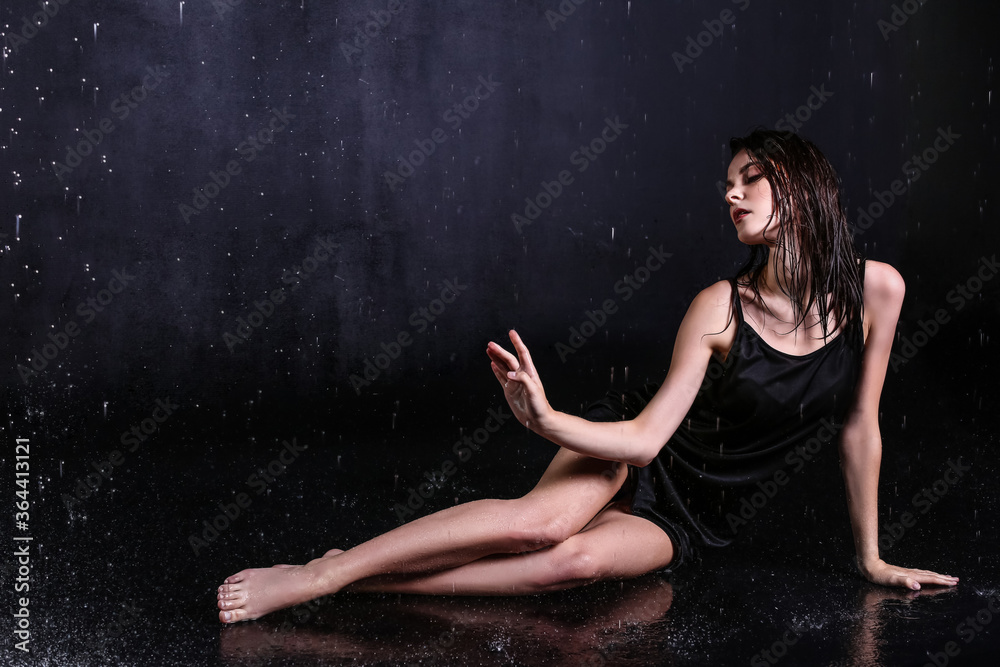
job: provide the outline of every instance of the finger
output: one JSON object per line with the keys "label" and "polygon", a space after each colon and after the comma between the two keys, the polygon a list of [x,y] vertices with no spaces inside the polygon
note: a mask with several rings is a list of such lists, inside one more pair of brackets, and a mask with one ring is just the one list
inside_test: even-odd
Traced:
{"label": "finger", "polygon": [[920,584],[913,578],[909,576],[900,568],[895,568],[895,573],[891,570],[887,573],[888,577],[886,584],[890,586],[897,586],[912,590],[920,590]]}
{"label": "finger", "polygon": [[492,369],[500,384],[505,393],[508,388],[513,388],[508,386],[512,381],[516,383],[518,381],[509,377],[507,373],[494,363]]}
{"label": "finger", "polygon": [[918,575],[928,577],[936,577],[948,579],[952,579],[957,580],[957,578],[950,575],[945,575],[935,572],[927,570],[919,569],[906,569],[906,572],[911,576]]}
{"label": "finger", "polygon": [[491,368],[495,376],[503,387],[507,381],[505,372],[501,370],[499,366],[495,363],[491,362]]}
{"label": "finger", "polygon": [[494,343],[487,347],[487,354],[502,367],[506,371],[517,369],[519,365],[517,358],[502,347]]}
{"label": "finger", "polygon": [[532,375],[537,375],[527,348],[516,331],[512,329],[509,334],[518,356],[525,371]]}
{"label": "finger", "polygon": [[926,575],[921,575],[915,578],[922,583],[938,585],[952,586],[957,585],[959,579],[946,575],[941,575],[933,573]]}

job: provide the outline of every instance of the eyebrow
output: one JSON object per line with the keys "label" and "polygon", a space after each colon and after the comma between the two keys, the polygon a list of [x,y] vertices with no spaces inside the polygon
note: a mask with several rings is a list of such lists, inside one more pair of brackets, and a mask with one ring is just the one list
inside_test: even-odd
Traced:
{"label": "eyebrow", "polygon": [[[746,163],[743,167],[740,168],[739,173],[745,175],[745,173],[750,167],[755,166],[760,167],[757,163],[751,161]],[[727,178],[725,185],[729,186],[734,184],[731,179]]]}

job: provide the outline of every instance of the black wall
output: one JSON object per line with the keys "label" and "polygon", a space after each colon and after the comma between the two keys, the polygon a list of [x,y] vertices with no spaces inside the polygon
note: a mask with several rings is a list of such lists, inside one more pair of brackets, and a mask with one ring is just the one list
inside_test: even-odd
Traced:
{"label": "black wall", "polygon": [[[481,411],[500,400],[483,348],[516,326],[530,345],[556,407],[568,409],[617,385],[664,378],[677,325],[693,295],[740,265],[747,251],[736,239],[717,187],[729,161],[728,138],[799,113],[802,134],[818,143],[838,169],[852,222],[901,180],[902,193],[856,239],[868,256],[896,265],[909,285],[900,333],[911,332],[939,307],[949,308],[954,320],[927,349],[924,364],[973,347],[995,356],[997,282],[986,282],[960,312],[945,299],[998,248],[995,2],[824,3],[751,0],[704,2],[392,2],[184,2],[146,2],[70,1],[33,31],[37,3],[4,3],[7,50],[0,82],[0,204],[3,378],[12,417],[64,435],[78,420],[111,420],[114,432],[146,417],[158,398],[171,397],[194,423],[221,425],[236,410],[281,421],[398,413],[426,398],[446,419],[455,400]],[[565,355],[571,329],[609,298],[618,308],[578,352]],[[519,228],[511,219],[566,169],[572,179],[537,219]],[[671,255],[629,299],[614,287],[660,247]],[[906,164],[949,128],[957,138],[909,184]],[[402,334],[410,343],[358,392],[350,381]],[[386,180],[419,145],[435,150],[400,183]],[[418,312],[441,296],[447,281],[459,284],[458,295],[431,322]],[[592,162],[573,153],[605,130],[607,149]],[[264,313],[246,339],[237,339],[239,322],[259,309]],[[314,260],[319,237],[337,246]],[[281,304],[263,302],[278,289]]]}

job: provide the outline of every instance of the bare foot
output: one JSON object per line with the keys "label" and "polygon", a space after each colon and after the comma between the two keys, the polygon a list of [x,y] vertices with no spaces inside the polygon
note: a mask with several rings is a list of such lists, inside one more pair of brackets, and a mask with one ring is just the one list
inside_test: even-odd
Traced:
{"label": "bare foot", "polygon": [[254,620],[274,611],[305,602],[325,594],[320,587],[313,561],[303,566],[289,566],[243,570],[227,578],[217,592],[220,622],[229,623],[247,620]]}

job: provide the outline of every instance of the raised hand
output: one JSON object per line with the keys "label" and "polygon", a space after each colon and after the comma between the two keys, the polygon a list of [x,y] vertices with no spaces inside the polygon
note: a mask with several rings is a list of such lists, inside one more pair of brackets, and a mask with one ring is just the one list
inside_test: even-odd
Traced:
{"label": "raised hand", "polygon": [[513,329],[508,332],[517,356],[511,354],[499,345],[491,341],[487,348],[487,353],[491,360],[491,367],[503,389],[505,397],[514,415],[520,423],[533,430],[552,410],[545,396],[544,390],[527,348],[517,333]]}
{"label": "raised hand", "polygon": [[859,565],[859,569],[866,579],[874,583],[889,586],[899,586],[914,590],[919,590],[922,584],[946,586],[955,586],[959,581],[957,577],[946,575],[941,575],[930,571],[893,566],[880,559],[872,565],[865,567]]}

